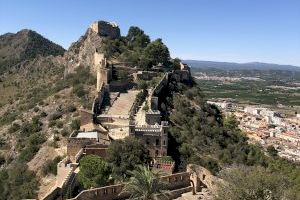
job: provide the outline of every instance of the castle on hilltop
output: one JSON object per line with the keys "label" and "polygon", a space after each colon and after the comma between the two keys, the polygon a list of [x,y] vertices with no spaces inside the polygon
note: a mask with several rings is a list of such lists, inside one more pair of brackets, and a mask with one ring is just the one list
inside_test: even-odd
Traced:
{"label": "castle on hilltop", "polygon": [[[161,158],[168,155],[168,135],[169,123],[164,118],[163,114],[164,112],[161,105],[165,98],[165,93],[168,89],[170,84],[174,82],[192,82],[191,78],[190,67],[182,62],[179,69],[163,73],[155,70],[149,71],[141,71],[138,69],[109,62],[103,54],[99,52],[96,48],[86,45],[84,48],[88,49],[88,58],[82,54],[82,59],[89,59],[88,62],[97,76],[96,93],[93,104],[90,110],[80,109],[80,129],[71,133],[68,139],[67,148],[67,157],[62,160],[57,166],[57,171],[59,178],[56,185],[56,189],[49,193],[45,199],[49,200],[56,196],[62,197],[68,189],[74,187],[75,178],[78,171],[79,161],[83,156],[93,154],[106,159],[108,155],[108,148],[112,141],[129,137],[135,137],[141,139],[147,148],[150,156],[153,160],[151,164],[152,169],[165,171],[169,175],[165,177],[169,184],[171,189],[180,189],[180,194],[191,190],[190,183],[190,172],[186,172],[172,175],[175,164],[173,161],[167,161]],[[120,30],[117,24],[103,21],[97,21],[90,25],[88,32],[97,38],[97,34],[101,36],[108,37],[114,39],[120,37]],[[99,197],[110,200],[118,195],[123,186],[119,185],[107,186],[109,190],[101,189],[95,193],[91,190],[85,191],[74,199],[98,199]],[[142,81],[150,81],[156,78],[154,86],[141,90],[137,88],[137,82]],[[119,70],[127,73],[126,78],[120,79],[115,77]],[[116,191],[109,197],[104,195],[112,191]],[[87,193],[89,197],[85,196]]]}
{"label": "castle on hilltop", "polygon": [[100,36],[109,37],[112,39],[115,39],[120,37],[120,30],[118,26],[115,22],[97,21],[90,25],[90,29],[95,32],[99,34]]}

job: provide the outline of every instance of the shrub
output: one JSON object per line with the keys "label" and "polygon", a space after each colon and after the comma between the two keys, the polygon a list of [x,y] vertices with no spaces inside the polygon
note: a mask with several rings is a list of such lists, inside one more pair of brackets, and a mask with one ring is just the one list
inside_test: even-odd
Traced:
{"label": "shrub", "polygon": [[56,125],[56,121],[53,120],[49,122],[48,127],[52,127]]}
{"label": "shrub", "polygon": [[60,137],[57,135],[54,136],[54,141],[57,141],[55,142],[60,141]]}
{"label": "shrub", "polygon": [[61,132],[61,135],[64,137],[69,135],[69,134],[68,130],[64,128]]}
{"label": "shrub", "polygon": [[39,110],[39,108],[38,107],[34,107],[33,111],[34,109],[34,112],[38,112]]}
{"label": "shrub", "polygon": [[57,175],[57,165],[62,159],[62,157],[60,156],[56,156],[53,160],[49,159],[45,162],[42,168],[42,174],[45,175],[49,174],[50,173],[54,175]]}
{"label": "shrub", "polygon": [[63,114],[61,112],[57,111],[53,113],[49,116],[50,121],[51,120],[56,120],[61,118]]}
{"label": "shrub", "polygon": [[20,125],[16,123],[13,123],[9,129],[8,130],[9,133],[13,133],[19,130],[20,129]]}
{"label": "shrub", "polygon": [[73,105],[68,105],[66,109],[68,113],[69,112],[72,113],[70,112],[74,112],[78,109]]}
{"label": "shrub", "polygon": [[4,156],[1,154],[0,155],[0,166],[4,164],[5,164],[6,161]]}
{"label": "shrub", "polygon": [[42,117],[42,118],[47,116],[47,113],[43,111],[42,113],[41,111],[40,117]]}
{"label": "shrub", "polygon": [[74,86],[72,91],[76,96],[80,98],[86,95],[87,93],[84,88],[82,84]]}
{"label": "shrub", "polygon": [[57,128],[63,128],[63,122],[61,121],[57,121],[56,124]]}
{"label": "shrub", "polygon": [[72,130],[79,130],[80,126],[80,120],[78,119],[74,119],[76,120],[72,120],[71,125]]}

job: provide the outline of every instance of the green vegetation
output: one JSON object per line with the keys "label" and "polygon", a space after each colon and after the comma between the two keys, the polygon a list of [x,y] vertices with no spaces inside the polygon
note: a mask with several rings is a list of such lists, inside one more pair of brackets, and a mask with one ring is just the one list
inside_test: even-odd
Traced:
{"label": "green vegetation", "polygon": [[18,137],[18,141],[17,145],[18,149],[20,152],[18,159],[20,162],[27,162],[31,160],[37,152],[39,150],[40,146],[44,141],[45,143],[45,138],[40,131],[41,131],[41,128],[42,124],[39,119],[40,118],[34,117],[31,122],[26,122],[22,124]]}
{"label": "green vegetation", "polygon": [[7,200],[7,199],[11,200],[28,199],[32,199],[36,197],[36,192],[39,185],[36,177],[35,174],[27,169],[27,165],[22,163],[19,163],[8,169],[4,169],[0,170],[0,199],[3,200]]}
{"label": "green vegetation", "polygon": [[184,93],[188,95],[175,95],[173,101],[174,109],[170,117],[170,119],[173,124],[170,130],[172,136],[175,138],[179,145],[179,151],[181,155],[181,161],[182,167],[191,162],[197,164],[201,165],[209,169],[214,173],[218,172],[221,166],[225,165],[229,165],[234,163],[250,165],[265,164],[265,159],[261,150],[257,147],[247,143],[247,139],[240,131],[237,127],[236,121],[231,117],[223,119],[222,115],[216,107],[208,105],[203,99],[202,93],[198,88],[194,87]]}
{"label": "green vegetation", "polygon": [[23,30],[15,34],[5,34],[0,36],[0,75],[7,71],[13,66],[22,61],[37,58],[37,56],[45,56],[52,55],[54,56],[59,55],[63,55],[65,50],[60,46],[52,42],[35,32],[30,30]]}
{"label": "green vegetation", "polygon": [[218,81],[197,80],[198,85],[200,85],[205,94],[206,98],[233,98],[237,100],[242,103],[250,103],[261,104],[274,105],[278,104],[289,105],[293,106],[294,105],[300,105],[300,101],[298,96],[296,94],[300,92],[300,90],[286,90],[279,88],[268,88],[273,84],[265,81],[249,81],[245,80],[237,82],[226,83],[222,83]]}
{"label": "green vegetation", "polygon": [[[201,165],[209,169],[212,173],[216,174],[220,173],[221,178],[224,178],[229,184],[221,185],[218,195],[218,199],[284,199],[299,199],[300,195],[300,167],[278,157],[277,152],[272,146],[267,149],[269,156],[266,156],[260,147],[248,143],[246,138],[238,128],[238,123],[233,115],[225,118],[215,106],[209,105],[204,101],[202,91],[195,87],[189,88],[178,86],[179,94],[175,95],[173,99],[173,111],[170,117],[172,125],[170,132],[172,137],[169,146],[171,148],[169,152],[173,152],[172,157],[180,164],[179,169],[183,169],[187,163],[192,163]],[[238,168],[230,170],[234,166]],[[230,169],[228,173],[226,169]]]}
{"label": "green vegetation", "polygon": [[291,199],[287,198],[289,187],[291,186],[289,183],[288,178],[282,175],[274,175],[264,168],[260,167],[252,167],[250,168],[235,168],[222,171],[220,177],[228,183],[220,184],[218,187],[218,191],[217,195],[216,200],[231,199],[231,200],[250,199],[257,199],[266,200],[273,199],[271,200]]}
{"label": "green vegetation", "polygon": [[117,140],[111,143],[111,144],[108,149],[108,156],[107,160],[111,166],[112,168],[112,175],[115,180],[121,180],[119,181],[126,180],[129,176],[130,178],[130,173],[128,173],[128,170],[133,170],[139,165],[141,165],[146,164],[150,162],[149,154],[147,149],[143,143],[143,142],[136,138],[130,137],[128,137],[123,140]]}
{"label": "green vegetation", "polygon": [[161,174],[159,173],[155,173],[150,170],[150,169],[144,166],[138,166],[135,170],[131,171],[130,174],[131,176],[129,180],[125,185],[122,192],[131,194],[130,195],[130,199],[152,200],[158,199],[158,195],[161,197],[165,197],[167,198],[169,193],[165,190],[163,189],[166,189],[166,183],[162,182],[161,178],[160,180]]}
{"label": "green vegetation", "polygon": [[115,58],[120,61],[128,63],[132,66],[137,66],[148,69],[159,64],[166,66],[170,66],[170,54],[167,46],[163,43],[161,39],[156,40],[151,42],[149,36],[144,33],[144,31],[137,27],[129,27],[128,35],[115,40],[107,39],[103,43],[102,50],[108,58]]}
{"label": "green vegetation", "polygon": [[80,161],[80,171],[77,178],[78,182],[85,188],[104,186],[108,181],[110,173],[110,169],[108,165],[103,159],[98,156],[94,155],[88,155],[83,157]]}
{"label": "green vegetation", "polygon": [[57,175],[57,165],[62,159],[62,157],[61,156],[57,156],[52,160],[50,159],[45,162],[42,168],[42,172],[45,176],[46,175],[50,173],[54,175]]}

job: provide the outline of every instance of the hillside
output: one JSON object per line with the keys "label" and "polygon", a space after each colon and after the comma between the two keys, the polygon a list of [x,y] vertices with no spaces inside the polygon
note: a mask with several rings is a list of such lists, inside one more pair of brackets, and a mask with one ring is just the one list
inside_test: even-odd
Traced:
{"label": "hillside", "polygon": [[190,65],[191,65],[191,67],[195,69],[199,68],[204,69],[211,68],[225,70],[280,70],[295,71],[300,72],[300,67],[296,66],[288,65],[284,65],[265,63],[256,62],[242,63],[220,62],[210,61],[209,61],[189,60],[184,60],[184,62]]}
{"label": "hillside", "polygon": [[56,44],[45,38],[36,32],[28,29],[24,29],[14,34],[10,32],[0,36],[0,75],[12,66],[27,60],[31,60],[40,56],[47,56],[51,55],[55,56],[59,55],[63,55],[65,50],[60,46]]}
{"label": "hillside", "polygon": [[[60,177],[56,177],[57,171],[57,163],[67,155],[67,149],[68,138],[73,131],[78,131],[81,125],[79,107],[91,111],[96,95],[96,83],[95,70],[105,58],[96,64],[95,53],[103,53],[110,63],[126,64],[119,66],[115,65],[111,68],[113,83],[122,83],[128,79],[133,79],[133,72],[144,70],[147,75],[157,74],[149,80],[137,80],[134,87],[141,92],[135,93],[138,104],[133,104],[133,99],[126,91],[124,96],[114,91],[106,100],[103,96],[103,105],[112,103],[116,107],[107,112],[121,114],[121,108],[131,110],[130,102],[135,106],[139,105],[140,109],[135,109],[144,113],[153,107],[151,101],[156,99],[159,104],[155,110],[160,110],[163,120],[170,122],[169,132],[163,131],[165,136],[170,143],[168,153],[176,162],[176,170],[181,171],[190,163],[202,165],[216,175],[222,170],[233,165],[237,166],[242,165],[247,168],[258,166],[268,169],[282,169],[290,167],[296,180],[290,179],[287,185],[293,194],[298,191],[300,173],[296,167],[274,160],[258,146],[248,144],[247,139],[237,127],[238,123],[233,117],[224,117],[217,107],[208,104],[200,88],[191,81],[190,70],[184,70],[189,73],[187,82],[180,82],[180,73],[169,79],[167,75],[172,71],[180,71],[180,61],[171,59],[167,46],[159,39],[152,41],[139,27],[130,27],[127,36],[106,33],[119,33],[118,27],[108,22],[95,22],[104,26],[106,31],[95,29],[91,25],[82,37],[71,45],[67,51],[33,31],[23,30],[15,34],[6,34],[1,36],[0,56],[2,65],[0,75],[0,200],[7,199],[41,198],[50,191]],[[116,143],[116,155],[112,154],[111,159],[122,165],[117,157],[135,153],[130,144],[124,151],[119,151],[119,147]],[[124,173],[130,169],[126,166],[121,166]],[[114,127],[118,125],[107,122],[107,126]],[[136,128],[137,132],[146,124],[142,124]],[[291,172],[282,170],[287,177]],[[132,161],[124,157],[123,163]],[[166,76],[161,79],[162,72],[166,72]],[[151,97],[150,105],[146,104],[149,97]],[[153,123],[155,129],[158,123]],[[148,95],[148,91],[155,91]],[[137,164],[146,164],[141,161]],[[115,98],[110,101],[110,97]]]}

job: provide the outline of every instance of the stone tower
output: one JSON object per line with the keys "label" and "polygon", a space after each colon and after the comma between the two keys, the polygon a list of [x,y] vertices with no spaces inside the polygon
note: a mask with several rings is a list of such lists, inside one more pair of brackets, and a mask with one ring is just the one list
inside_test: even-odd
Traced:
{"label": "stone tower", "polygon": [[120,37],[120,30],[118,26],[115,22],[97,21],[90,25],[90,29],[98,34],[103,37],[108,37],[112,39],[115,39]]}
{"label": "stone tower", "polygon": [[97,74],[97,92],[99,92],[101,88],[102,83],[106,84],[107,85],[111,79],[112,77],[112,70],[110,66],[109,66],[105,57],[104,58],[104,54],[98,53],[97,50],[94,54],[94,62]]}

